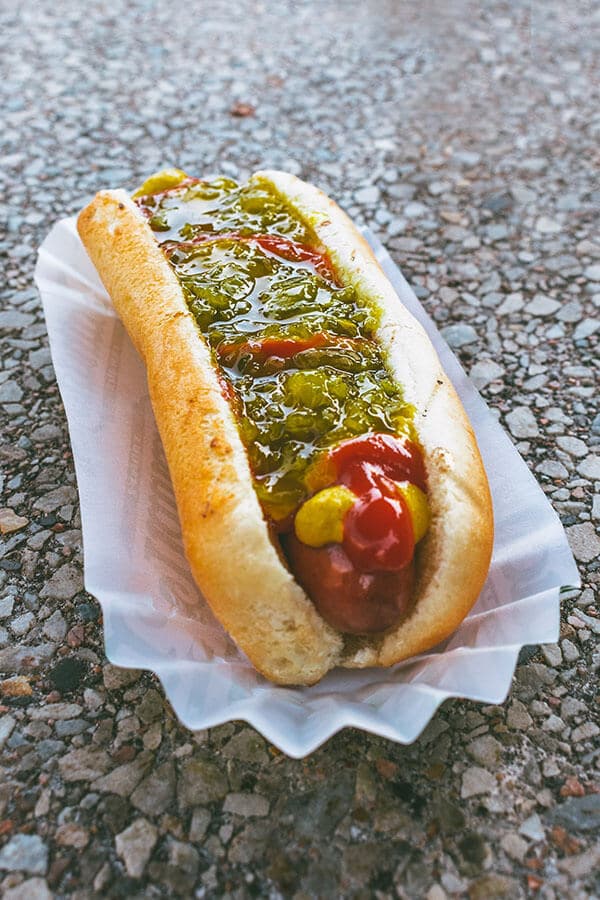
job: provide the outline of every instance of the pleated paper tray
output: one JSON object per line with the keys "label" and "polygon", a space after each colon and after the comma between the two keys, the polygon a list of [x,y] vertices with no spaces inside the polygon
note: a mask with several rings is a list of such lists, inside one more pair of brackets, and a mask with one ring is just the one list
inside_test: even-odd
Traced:
{"label": "pleated paper tray", "polygon": [[274,686],[259,675],[218,624],[193,582],[182,549],[180,531],[169,476],[149,401],[143,364],[135,352],[78,237],[74,218],[58,222],[40,248],[36,279],[43,301],[55,371],[67,414],[81,502],[85,587],[103,606],[106,654],[115,665],[155,671],[178,717],[189,729],[201,729],[232,720],[246,720],[290,757],[307,755],[338,730],[351,725],[406,744],[416,739],[446,697],[460,697],[500,704],[508,693],[520,646],[558,640],[560,586],[580,584],[578,574],[561,523],[511,442],[485,404],[384,248],[369,232],[365,234],[402,301],[424,325],[472,421],[487,470],[493,497],[496,533],[493,560],[487,581],[474,609],[453,636],[435,650],[389,669],[335,670],[313,687],[289,688]]}

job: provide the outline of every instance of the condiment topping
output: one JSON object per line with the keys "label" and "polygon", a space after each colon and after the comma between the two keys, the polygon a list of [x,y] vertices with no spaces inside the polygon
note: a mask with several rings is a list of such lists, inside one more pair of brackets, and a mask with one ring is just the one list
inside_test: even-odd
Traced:
{"label": "condiment topping", "polygon": [[339,284],[327,255],[319,247],[316,235],[294,215],[271,189],[257,180],[241,187],[226,177],[207,182],[190,178],[178,170],[168,170],[150,178],[134,196],[181,283],[188,306],[213,352],[223,392],[233,404],[254,477],[256,490],[266,515],[280,531],[289,533],[296,513],[295,531],[300,545],[326,549],[329,543],[343,547],[344,571],[381,572],[380,584],[384,572],[396,573],[410,564],[415,544],[428,525],[424,467],[411,430],[412,410],[389,375],[374,337],[379,312],[360,298],[353,287]]}
{"label": "condiment topping", "polygon": [[178,242],[191,240],[205,235],[232,232],[248,235],[273,234],[310,245],[311,241],[309,231],[302,222],[292,215],[274,193],[266,187],[254,182],[241,186],[231,179],[221,177],[209,182],[194,178],[185,177],[178,185],[170,182],[158,190],[152,185],[161,183],[154,175],[135,194],[136,201],[147,217],[158,241],[162,242],[172,239]]}
{"label": "condiment topping", "polygon": [[304,479],[311,464],[326,448],[352,436],[369,432],[403,433],[409,430],[412,411],[389,376],[373,337],[378,313],[360,303],[353,288],[337,285],[328,258],[318,249],[316,238],[267,187],[254,183],[240,187],[224,178],[211,182],[192,182],[137,198],[178,277],[193,315],[213,350],[224,381],[232,384],[241,435],[248,452],[259,498],[270,519],[287,527],[290,516],[310,492]]}
{"label": "condiment topping", "polygon": [[[428,525],[428,509],[423,489],[425,477],[421,455],[415,444],[406,439],[384,434],[368,434],[341,442],[319,460],[309,479],[313,485],[328,482],[339,485],[338,490],[347,489],[356,500],[346,504],[342,514],[338,510],[337,515],[342,524],[342,536],[340,540],[350,560],[360,571],[399,571],[411,562],[415,543],[423,537]],[[323,546],[324,541],[318,542],[321,533],[318,527],[319,519],[329,519],[328,533],[335,533],[331,521],[336,516],[336,509],[325,510],[330,495],[326,489],[318,492],[299,509],[295,519],[296,537],[312,546]],[[315,503],[316,516],[312,531],[307,522],[306,508]]]}
{"label": "condiment topping", "polygon": [[341,485],[335,485],[318,492],[300,506],[294,520],[294,530],[299,540],[310,547],[321,547],[331,543],[342,543],[344,536],[344,521],[346,514],[356,502],[357,497],[351,490]]}

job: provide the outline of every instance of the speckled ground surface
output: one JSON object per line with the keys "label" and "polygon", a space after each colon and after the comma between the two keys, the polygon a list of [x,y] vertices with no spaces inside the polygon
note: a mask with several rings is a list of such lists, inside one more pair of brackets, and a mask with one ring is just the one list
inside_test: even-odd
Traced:
{"label": "speckled ground surface", "polygon": [[[0,249],[3,257],[0,392],[3,482],[0,582],[0,891],[9,900],[55,897],[355,897],[584,898],[597,896],[600,861],[600,757],[597,690],[598,636],[600,421],[595,403],[600,264],[599,108],[600,8],[596,2],[385,2],[190,2],[183,7],[140,0],[93,3],[0,2]],[[287,760],[247,726],[235,722],[195,736],[179,726],[152,675],[114,669],[104,658],[100,609],[82,587],[78,502],[67,428],[51,365],[39,298],[31,282],[36,248],[56,219],[74,212],[100,186],[131,186],[163,164],[240,176],[264,165],[283,167],[317,182],[378,233],[514,438],[564,522],[585,586],[564,596],[560,644],[523,651],[510,697],[502,707],[448,702],[416,743],[409,748],[347,730],[303,762]]]}

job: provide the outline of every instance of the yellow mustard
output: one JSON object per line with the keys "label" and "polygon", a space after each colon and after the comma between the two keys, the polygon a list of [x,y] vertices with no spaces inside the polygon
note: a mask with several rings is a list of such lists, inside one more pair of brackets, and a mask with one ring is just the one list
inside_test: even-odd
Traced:
{"label": "yellow mustard", "polygon": [[[315,548],[331,543],[341,543],[343,539],[343,523],[345,515],[358,498],[348,487],[337,485],[319,491],[302,505],[296,514],[294,523],[296,536],[302,543]],[[419,542],[428,530],[431,519],[428,501],[424,492],[414,484],[407,482],[395,483],[406,504],[412,521],[415,543]]]}
{"label": "yellow mustard", "polygon": [[343,539],[343,521],[346,513],[357,499],[356,495],[349,489],[341,485],[337,485],[322,490],[306,501],[297,512],[294,523],[296,535],[301,542],[312,547],[320,547],[332,542],[341,543]]}
{"label": "yellow mustard", "polygon": [[402,496],[408,508],[412,521],[415,543],[417,543],[423,538],[429,527],[431,518],[428,501],[424,492],[413,483],[406,482],[402,483],[396,483],[399,492]]}

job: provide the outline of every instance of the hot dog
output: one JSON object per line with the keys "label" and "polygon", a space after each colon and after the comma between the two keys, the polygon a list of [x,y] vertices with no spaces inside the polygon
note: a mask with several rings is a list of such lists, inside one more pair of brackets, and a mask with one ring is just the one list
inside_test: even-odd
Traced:
{"label": "hot dog", "polygon": [[319,190],[284,172],[258,172],[242,187],[229,179],[200,180],[175,169],[156,173],[131,197],[122,190],[100,192],[79,216],[78,231],[137,349],[145,360],[151,399],[172,478],[187,556],[193,575],[215,614],[260,672],[281,684],[311,684],[335,666],[389,665],[435,646],[454,630],[475,602],[488,571],[493,537],[492,508],[486,476],[468,419],[423,329],[402,306],[367,245],[345,214]]}

